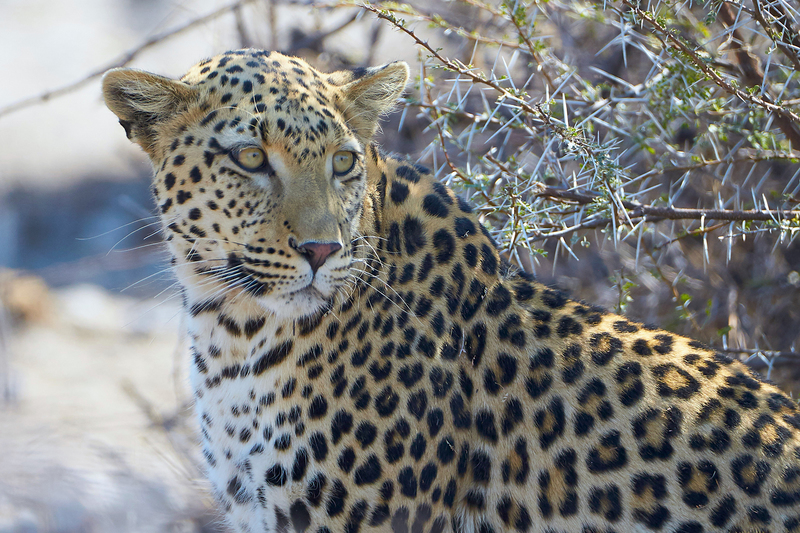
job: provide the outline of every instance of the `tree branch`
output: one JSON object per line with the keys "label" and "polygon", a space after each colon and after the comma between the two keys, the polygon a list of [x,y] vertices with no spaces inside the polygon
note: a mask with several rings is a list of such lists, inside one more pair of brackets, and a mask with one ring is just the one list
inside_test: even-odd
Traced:
{"label": "tree branch", "polygon": [[[665,220],[722,220],[730,222],[744,222],[753,221],[774,222],[784,220],[800,221],[800,211],[766,210],[734,210],[698,209],[637,205],[624,200],[623,204],[626,208],[627,217],[632,221],[644,220],[653,223]],[[557,231],[546,232],[531,238],[531,242],[569,235],[575,232],[605,227],[613,222],[611,218],[604,217],[591,219]],[[550,190],[546,196],[550,198],[556,198],[557,190]]]}
{"label": "tree branch", "polygon": [[[736,27],[736,16],[730,4],[723,4],[719,11],[719,15],[724,24],[733,30],[730,50],[734,52],[742,74],[744,85],[748,87],[757,87],[761,86],[765,76],[764,72],[757,57],[750,53],[744,46],[744,38],[741,31]],[[794,149],[800,149],[800,132],[794,123],[786,116],[779,114],[775,114],[775,121]],[[756,18],[766,29],[769,33],[771,29],[764,20],[759,8],[759,0],[754,0],[756,7]],[[775,101],[774,95],[771,94],[768,87],[764,87],[764,100],[771,103]],[[794,62],[798,64],[797,57]],[[775,40],[777,44],[781,40]],[[784,48],[780,49],[785,52]]]}
{"label": "tree branch", "polygon": [[166,40],[249,4],[257,0],[238,0],[208,14],[192,20],[176,28],[151,37],[138,46],[125,53],[118,59],[97,69],[84,77],[74,82],[52,90],[22,100],[0,108],[0,118],[19,111],[78,90],[103,74],[110,69],[126,66],[144,51]]}
{"label": "tree branch", "polygon": [[641,9],[631,0],[622,0],[639,19],[651,25],[655,30],[654,35],[661,41],[663,46],[679,52],[687,56],[695,66],[717,85],[728,93],[737,97],[744,101],[760,107],[770,112],[786,118],[797,124],[800,124],[800,117],[792,111],[734,87],[697,55],[697,53],[689,47],[671,31],[666,28],[647,12]]}
{"label": "tree branch", "polygon": [[780,160],[797,162],[800,158],[800,152],[789,151],[789,152],[766,150],[761,150],[747,149],[743,148],[738,151],[738,155],[734,157],[726,157],[719,159],[708,160],[704,159],[694,164],[669,166],[664,165],[654,170],[657,174],[662,174],[666,172],[687,172],[708,167],[728,164],[733,165],[740,163],[754,163]]}
{"label": "tree branch", "polygon": [[[752,221],[768,221],[800,219],[800,210],[782,210],[778,209],[754,210],[732,210],[651,206],[625,200],[621,200],[622,206],[628,210],[628,215],[632,218],[645,218],[651,221],[692,219],[697,220]],[[593,203],[604,197],[594,193],[583,193],[572,190],[546,186],[540,182],[535,182],[540,189],[531,196],[549,198],[554,200],[582,205]],[[485,158],[494,164],[507,175],[513,177],[514,173],[505,165],[488,153]]]}
{"label": "tree branch", "polygon": [[[764,16],[762,6],[762,0],[754,0],[754,8],[753,16],[758,22],[777,46],[792,63],[796,71],[800,72],[800,37],[791,25],[790,20],[783,8],[776,4],[774,0],[767,0],[766,6],[766,10],[776,21],[782,31],[780,33],[769,24]],[[791,46],[787,45],[787,40]],[[784,37],[788,37],[785,41]]]}
{"label": "tree branch", "polygon": [[423,13],[408,4],[392,4],[391,6],[382,6],[386,11],[403,15],[415,17],[426,21],[443,29],[451,31],[464,38],[474,42],[518,50],[523,53],[533,53],[532,47],[528,46],[529,50],[520,44],[512,41],[486,37],[479,34],[475,31],[469,31],[461,26],[456,25],[446,19],[440,14],[429,14]]}
{"label": "tree branch", "polygon": [[428,42],[421,39],[412,31],[405,27],[403,23],[395,17],[387,10],[381,10],[368,3],[363,3],[360,7],[371,12],[379,18],[385,20],[410,37],[433,57],[448,69],[458,73],[469,79],[474,83],[488,86],[499,92],[502,98],[512,101],[525,112],[536,117],[555,132],[563,139],[575,145],[579,150],[588,155],[593,155],[593,149],[583,138],[567,131],[565,127],[552,121],[551,116],[538,104],[532,105],[520,97],[514,94],[491,79],[486,78],[480,70],[475,73],[473,69],[456,60],[451,60],[443,56],[436,50],[432,48]]}

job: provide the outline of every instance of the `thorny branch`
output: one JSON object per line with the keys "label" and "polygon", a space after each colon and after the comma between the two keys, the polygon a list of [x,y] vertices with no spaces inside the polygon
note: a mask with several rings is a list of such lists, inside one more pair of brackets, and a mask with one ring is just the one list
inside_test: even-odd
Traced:
{"label": "thorny branch", "polygon": [[[470,178],[463,173],[452,161],[446,148],[446,144],[444,132],[439,120],[438,111],[432,103],[432,98],[427,87],[424,87],[424,95],[425,99],[428,103],[426,105],[433,110],[434,116],[433,123],[437,130],[437,134],[446,163],[452,172],[460,178],[464,183],[471,183]],[[485,190],[481,190],[480,192],[487,203],[491,205],[492,199]],[[423,84],[426,77],[424,69],[423,70]]]}
{"label": "thorny branch", "polygon": [[756,355],[761,354],[767,357],[780,357],[797,359],[800,358],[800,353],[793,351],[780,351],[772,350],[750,349],[736,349],[714,348],[715,350],[726,353],[739,354]]}
{"label": "thorny branch", "polygon": [[[792,63],[796,71],[800,71],[800,37],[795,29],[791,25],[790,19],[781,3],[776,0],[758,0],[754,0],[754,9],[752,14],[754,18],[762,27],[775,44]],[[769,14],[775,22],[779,29],[774,28],[766,19],[764,12]]]}
{"label": "thorny branch", "polygon": [[800,160],[800,152],[764,151],[757,152],[752,150],[742,150],[737,156],[727,157],[719,159],[702,160],[692,164],[684,165],[663,165],[653,171],[660,174],[667,172],[687,172],[700,169],[722,165],[735,165],[741,163],[752,163],[783,160],[796,162]]}
{"label": "thorny branch", "polygon": [[[767,11],[764,0],[753,9],[729,2],[698,5],[660,2],[657,13],[634,0],[624,0],[618,26],[601,13],[615,7],[593,7],[598,27],[613,26],[622,33],[614,44],[638,55],[636,62],[653,62],[649,74],[635,63],[623,72],[604,62],[589,67],[609,80],[605,88],[582,77],[581,68],[556,58],[554,48],[541,42],[537,28],[549,32],[563,20],[553,12],[567,13],[583,23],[586,10],[558,0],[543,6],[522,0],[506,0],[488,5],[481,0],[462,0],[496,24],[471,35],[473,51],[468,65],[424,38],[397,16],[436,23],[410,9],[398,10],[395,3],[368,5],[363,7],[411,39],[429,56],[426,63],[453,75],[442,76],[439,97],[430,95],[433,77],[424,79],[426,97],[418,106],[438,134],[436,148],[425,153],[443,155],[452,183],[475,202],[504,248],[504,256],[524,262],[518,252],[527,248],[534,258],[549,252],[533,247],[543,240],[574,256],[571,246],[584,243],[593,229],[601,229],[608,239],[636,241],[637,264],[640,250],[657,264],[666,256],[701,244],[707,261],[707,236],[717,233],[723,248],[747,237],[772,232],[784,243],[800,235],[798,148],[797,78],[786,65],[762,63],[755,42],[764,43],[755,21],[755,10]],[[696,319],[697,311],[672,287],[673,298],[684,302],[681,318],[697,333],[710,327]],[[516,36],[520,46],[509,46],[508,54],[483,55],[496,36]],[[546,64],[551,67],[543,92],[524,80],[533,71],[540,80]],[[781,32],[789,17],[770,12],[762,18]],[[726,45],[735,66],[716,59],[713,53],[722,54]],[[683,139],[670,137],[681,121],[687,133]],[[791,43],[791,27],[781,34],[784,43]],[[738,7],[745,21],[730,19]],[[517,56],[524,58],[513,71],[510,66]],[[777,184],[784,184],[784,191],[768,190]],[[694,242],[670,246],[692,236]],[[747,30],[754,36],[748,44],[744,40]],[[632,29],[637,20],[646,31]],[[546,9],[540,25],[533,22]],[[774,135],[781,131],[789,144]],[[714,19],[708,13],[722,9]]]}
{"label": "thorny branch", "polygon": [[406,28],[404,24],[386,10],[381,10],[370,4],[363,4],[363,8],[371,12],[381,19],[385,20],[410,37],[440,63],[450,70],[466,77],[474,83],[488,86],[498,92],[502,97],[515,103],[524,112],[536,117],[558,134],[569,140],[586,153],[591,153],[591,146],[579,138],[572,138],[563,126],[553,121],[549,113],[539,104],[532,105],[522,98],[514,94],[500,85],[494,80],[486,77],[481,70],[468,67],[458,60],[451,60],[440,54],[438,50],[432,48],[428,42],[421,39],[412,31]]}
{"label": "thorny branch", "polygon": [[[796,124],[800,124],[800,116],[784,107],[744,91],[733,86],[727,81],[705,61],[674,32],[665,27],[649,12],[641,9],[636,1],[629,0],[622,1],[640,20],[645,21],[656,30],[654,34],[662,43],[665,48],[671,49],[686,55],[692,61],[693,65],[697,68],[722,89],[742,100],[761,107],[766,110],[788,119]],[[800,146],[793,145],[795,149],[800,149]]]}
{"label": "thorny branch", "polygon": [[[628,201],[621,201],[622,206],[627,209],[626,217],[631,220],[643,218],[651,222],[663,220],[685,220],[764,221],[776,222],[782,220],[800,218],[800,211],[790,211],[765,209],[751,210],[699,209],[643,205]],[[514,101],[523,110],[538,117],[554,130],[566,133],[565,127],[551,121],[549,113],[544,112],[541,106],[531,104],[511,93],[494,81],[455,60],[451,60],[443,56],[426,41],[421,39],[392,15],[366,3],[364,8],[390,23],[413,39],[431,55],[450,70],[469,78],[475,83],[488,85],[503,96]],[[588,194],[542,186],[535,196],[582,204],[590,204],[598,199],[599,195]],[[557,236],[562,236],[575,231],[595,228],[607,225],[614,220],[601,217],[561,231],[544,233],[531,240],[539,240]],[[504,172],[513,175],[511,171],[488,154],[485,158],[496,165]],[[464,175],[457,169],[446,154],[448,166],[464,180]],[[585,150],[591,150],[588,145],[571,139]],[[439,128],[439,135],[443,146],[444,138]],[[658,23],[653,20],[653,24],[659,29]],[[686,46],[676,39],[681,46]]]}
{"label": "thorny branch", "polygon": [[[729,210],[676,208],[642,205],[629,209],[626,213],[627,217],[633,222],[640,220],[653,223],[665,220],[722,220],[730,222],[746,222],[753,221],[776,222],[783,220],[788,220],[796,222],[800,219],[800,211],[760,210],[745,210],[741,211]],[[536,236],[531,238],[532,243],[558,237],[563,237],[581,231],[606,227],[615,222],[622,224],[619,215],[617,219],[606,217],[593,218],[572,226],[556,231],[543,232]],[[550,198],[557,198],[558,192],[549,190],[547,194],[541,194]],[[720,226],[708,227],[708,231],[717,230]],[[630,202],[625,202],[626,209],[630,206]],[[697,235],[701,235],[706,232],[698,232]]]}
{"label": "thorny branch", "polygon": [[[644,217],[650,221],[691,219],[698,220],[753,221],[775,221],[800,218],[800,210],[735,210],[713,209],[695,209],[646,205],[622,200],[622,206],[629,210],[628,215],[631,219]],[[538,197],[544,197],[567,203],[574,203],[584,205],[597,201],[600,195],[596,194],[582,193],[572,190],[553,188],[537,182],[538,191],[532,194]],[[509,175],[514,175],[508,167],[497,160],[490,154],[486,154],[486,159],[497,166],[500,170]]]}
{"label": "thorny branch", "polygon": [[442,14],[429,14],[414,8],[407,4],[391,4],[381,6],[383,10],[405,16],[412,16],[418,19],[426,21],[443,29],[454,33],[470,41],[479,43],[492,45],[527,52],[526,48],[531,48],[506,39],[492,38],[481,35],[474,31],[469,30],[449,21]]}
{"label": "thorny branch", "polygon": [[[731,50],[734,51],[741,70],[744,83],[746,87],[761,87],[765,74],[758,60],[744,45],[744,37],[740,28],[736,28],[736,16],[730,4],[722,4],[718,15],[725,25],[731,29]],[[800,131],[798,131],[798,124],[792,122],[789,117],[778,113],[775,118],[781,130],[795,149],[800,149]],[[755,0],[756,10],[756,17],[769,32],[759,8],[759,0]],[[771,95],[767,86],[763,91],[765,102],[775,103],[774,95]],[[798,59],[794,57],[796,64]]]}
{"label": "thorny branch", "polygon": [[508,17],[514,25],[518,33],[520,40],[526,44],[530,54],[535,60],[540,68],[540,70],[546,81],[550,90],[554,90],[556,86],[552,78],[548,72],[544,67],[544,62],[540,53],[536,51],[530,36],[526,28],[523,27],[520,21],[512,11]]}

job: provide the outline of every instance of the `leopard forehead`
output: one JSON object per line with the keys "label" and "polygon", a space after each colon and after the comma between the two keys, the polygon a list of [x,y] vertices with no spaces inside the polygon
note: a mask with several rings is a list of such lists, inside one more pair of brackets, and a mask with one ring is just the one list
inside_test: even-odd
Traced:
{"label": "leopard forehead", "polygon": [[280,145],[297,164],[323,155],[328,146],[341,146],[352,139],[341,111],[343,96],[340,86],[348,80],[346,75],[335,76],[322,74],[301,59],[258,50],[239,50],[202,61],[193,67],[180,80],[198,88],[202,93],[200,107],[203,113],[199,125],[212,125],[215,133],[222,134],[218,139],[223,146],[234,144],[240,135],[258,136],[267,144]]}

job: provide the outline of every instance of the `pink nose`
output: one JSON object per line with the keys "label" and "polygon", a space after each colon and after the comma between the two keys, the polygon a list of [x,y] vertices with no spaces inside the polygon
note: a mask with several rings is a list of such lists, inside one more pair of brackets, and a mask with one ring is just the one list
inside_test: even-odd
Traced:
{"label": "pink nose", "polygon": [[296,247],[297,251],[303,255],[309,263],[313,273],[316,273],[318,269],[322,266],[329,256],[342,248],[341,244],[333,242],[323,243],[309,242],[300,245]]}

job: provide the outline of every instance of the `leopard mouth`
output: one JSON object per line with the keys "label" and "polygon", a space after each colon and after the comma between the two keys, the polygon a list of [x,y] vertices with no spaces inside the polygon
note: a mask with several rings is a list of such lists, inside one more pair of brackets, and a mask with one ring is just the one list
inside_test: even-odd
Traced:
{"label": "leopard mouth", "polygon": [[280,291],[276,291],[273,283],[262,281],[265,278],[269,279],[273,275],[257,272],[243,265],[240,265],[235,276],[243,291],[254,297],[274,296],[286,300],[304,298],[310,301],[326,302],[330,299],[320,290],[314,284],[316,277],[309,281],[305,286],[286,292]]}
{"label": "leopard mouth", "polygon": [[305,286],[284,292],[276,289],[276,284],[274,279],[280,277],[280,275],[261,272],[250,267],[250,265],[259,263],[258,261],[232,253],[228,255],[225,266],[198,269],[197,273],[217,278],[231,288],[235,288],[255,298],[274,297],[286,302],[301,300],[307,301],[312,306],[316,304],[320,308],[330,304],[332,296],[326,296],[315,284],[316,276],[309,281]]}
{"label": "leopard mouth", "polygon": [[255,297],[264,296],[271,292],[273,283],[262,281],[273,276],[259,272],[252,269],[247,266],[247,261],[232,253],[227,258],[226,264],[217,266],[197,268],[195,272],[200,275],[209,277],[216,280],[231,289],[237,288],[242,291]]}

